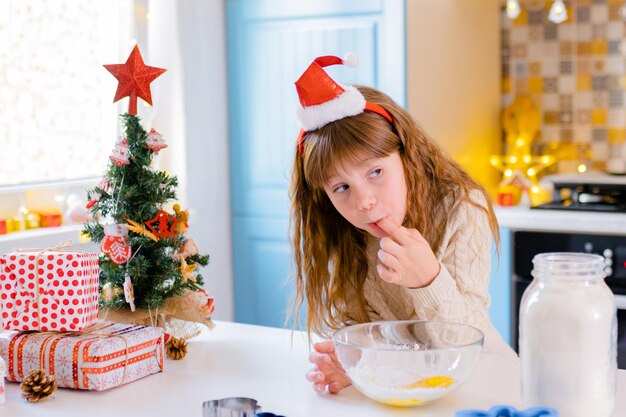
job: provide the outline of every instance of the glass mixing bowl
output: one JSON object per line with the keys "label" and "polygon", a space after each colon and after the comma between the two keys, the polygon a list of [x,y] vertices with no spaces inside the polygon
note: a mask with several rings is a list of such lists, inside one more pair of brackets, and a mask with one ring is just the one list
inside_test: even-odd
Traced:
{"label": "glass mixing bowl", "polygon": [[439,321],[423,321],[410,320],[402,321],[374,322],[349,326],[339,330],[332,335],[338,359],[355,387],[366,396],[374,400],[393,406],[416,406],[444,397],[461,386],[471,374],[478,360],[483,346],[484,336],[482,331],[469,325]]}

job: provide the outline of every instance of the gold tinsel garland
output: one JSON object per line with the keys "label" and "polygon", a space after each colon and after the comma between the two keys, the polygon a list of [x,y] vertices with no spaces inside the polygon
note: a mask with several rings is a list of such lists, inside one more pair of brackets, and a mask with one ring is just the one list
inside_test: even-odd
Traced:
{"label": "gold tinsel garland", "polygon": [[30,402],[37,402],[50,396],[56,390],[57,386],[56,380],[54,375],[47,375],[43,369],[35,369],[28,374],[20,385],[22,392],[22,396]]}

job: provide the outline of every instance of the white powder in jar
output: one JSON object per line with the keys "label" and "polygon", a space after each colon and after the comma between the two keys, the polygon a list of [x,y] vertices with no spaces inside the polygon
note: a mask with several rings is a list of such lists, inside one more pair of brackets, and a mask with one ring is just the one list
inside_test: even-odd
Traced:
{"label": "white powder in jar", "polygon": [[544,406],[555,408],[562,417],[610,417],[614,406],[615,384],[615,339],[616,335],[615,308],[610,291],[603,282],[602,285],[576,286],[565,287],[561,285],[533,286],[529,287],[522,303],[520,326],[520,355],[522,366],[522,389],[527,407]]}

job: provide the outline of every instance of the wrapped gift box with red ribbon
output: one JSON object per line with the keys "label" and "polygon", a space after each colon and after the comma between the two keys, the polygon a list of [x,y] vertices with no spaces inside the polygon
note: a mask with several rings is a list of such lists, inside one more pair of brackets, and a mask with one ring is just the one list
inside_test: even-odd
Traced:
{"label": "wrapped gift box with red ribbon", "polygon": [[0,300],[3,327],[7,330],[74,331],[81,330],[97,320],[98,312],[98,293],[99,271],[98,255],[94,253],[87,253],[65,250],[51,250],[26,250],[0,255]]}
{"label": "wrapped gift box with red ribbon", "polygon": [[7,363],[7,381],[21,381],[34,369],[44,369],[47,374],[55,375],[57,383],[60,387],[100,391],[128,383],[163,370],[164,346],[162,328],[100,321],[79,332],[8,332],[0,333],[0,355]]}

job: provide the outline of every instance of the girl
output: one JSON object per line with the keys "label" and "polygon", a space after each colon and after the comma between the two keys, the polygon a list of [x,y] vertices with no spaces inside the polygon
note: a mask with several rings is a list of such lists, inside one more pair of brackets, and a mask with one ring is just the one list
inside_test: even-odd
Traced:
{"label": "girl", "polygon": [[[402,108],[382,92],[366,87],[345,87],[337,84],[323,71],[324,66],[352,62],[352,58],[322,57],[316,59],[296,83],[301,105],[298,114],[302,127],[295,153],[291,186],[292,221],[297,290],[295,308],[299,311],[306,298],[308,330],[324,335],[347,324],[384,320],[441,320],[465,323],[482,329],[485,334],[485,349],[511,352],[491,323],[488,316],[491,236],[499,242],[498,226],[487,192],[429,138]],[[316,391],[335,393],[351,383],[335,357],[332,341],[327,340],[316,344],[309,360],[315,365],[306,375]]]}

